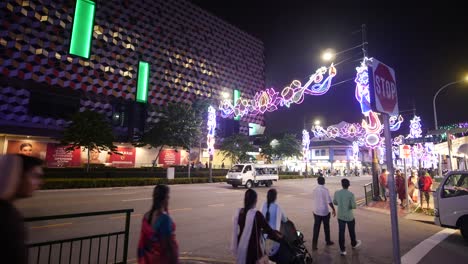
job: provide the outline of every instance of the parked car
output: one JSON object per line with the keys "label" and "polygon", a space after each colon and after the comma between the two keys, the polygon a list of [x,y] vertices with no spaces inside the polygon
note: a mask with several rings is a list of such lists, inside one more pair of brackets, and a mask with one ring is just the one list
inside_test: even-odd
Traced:
{"label": "parked car", "polygon": [[435,223],[440,226],[452,228],[460,229],[462,235],[465,240],[468,241],[468,171],[451,171],[446,174],[434,194],[435,218]]}

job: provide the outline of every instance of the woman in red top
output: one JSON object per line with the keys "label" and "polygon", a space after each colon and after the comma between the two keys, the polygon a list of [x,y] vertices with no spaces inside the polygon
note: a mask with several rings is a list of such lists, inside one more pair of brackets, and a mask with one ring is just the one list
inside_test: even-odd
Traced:
{"label": "woman in red top", "polygon": [[[421,187],[422,196],[426,202],[427,204],[427,209],[429,209],[430,195],[433,182],[431,177],[430,176],[427,172],[423,172],[419,183]],[[421,199],[421,207],[423,207],[423,202]]]}
{"label": "woman in red top", "polygon": [[169,187],[165,185],[158,185],[154,188],[153,197],[153,205],[149,212],[147,212],[143,218],[139,243],[138,246],[138,263],[143,264],[153,264],[158,263],[167,264],[178,264],[178,245],[175,236],[175,224],[170,217],[168,213]]}

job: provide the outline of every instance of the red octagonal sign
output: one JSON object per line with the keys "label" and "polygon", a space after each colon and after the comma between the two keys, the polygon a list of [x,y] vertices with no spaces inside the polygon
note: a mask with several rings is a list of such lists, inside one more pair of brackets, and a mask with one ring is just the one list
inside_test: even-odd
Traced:
{"label": "red octagonal sign", "polygon": [[372,63],[372,75],[371,88],[373,91],[374,99],[373,101],[374,111],[382,113],[386,113],[392,115],[396,115],[399,113],[398,104],[398,100],[396,84],[395,74],[393,69],[373,58]]}

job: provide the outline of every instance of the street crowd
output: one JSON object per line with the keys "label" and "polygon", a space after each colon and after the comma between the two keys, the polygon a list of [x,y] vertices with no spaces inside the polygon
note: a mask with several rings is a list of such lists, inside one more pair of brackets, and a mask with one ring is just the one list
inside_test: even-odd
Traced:
{"label": "street crowd", "polygon": [[[270,189],[267,194],[267,199],[261,210],[257,210],[257,193],[252,189],[248,189],[244,196],[244,207],[236,209],[232,227],[231,251],[237,263],[268,263],[271,259],[278,263],[311,263],[312,259],[305,246],[300,233],[289,219],[277,202],[278,194],[277,189]],[[26,235],[22,214],[14,207],[14,202],[18,199],[29,197],[41,186],[43,172],[42,167],[43,161],[37,158],[19,154],[0,156],[0,255],[5,263],[11,263],[24,264],[28,263],[28,251],[25,243]],[[137,253],[139,263],[179,263],[179,251],[175,233],[176,225],[169,213],[170,188],[166,185],[156,185],[153,191],[152,206],[143,216]],[[356,222],[354,218],[353,211],[356,207],[355,195],[349,191],[350,181],[345,178],[341,180],[342,189],[334,193],[333,200],[325,184],[325,177],[317,177],[318,186],[313,190],[314,222],[312,245],[312,250],[317,250],[319,246],[318,240],[321,226],[323,224],[326,247],[335,245],[330,236],[330,219],[336,217],[339,230],[338,241],[341,256],[345,256],[347,252],[345,236],[346,227],[349,232],[351,248],[356,249],[360,247],[361,241],[357,240],[355,230]],[[297,260],[298,255],[302,257],[301,261]]]}
{"label": "street crowd", "polygon": [[[430,200],[432,189],[433,182],[432,178],[428,172],[424,170],[420,170],[416,178],[416,171],[410,171],[411,175],[408,178],[406,182],[405,178],[405,174],[400,171],[402,170],[396,170],[395,177],[395,190],[397,194],[400,201],[400,207],[404,209],[409,204],[420,204],[422,208],[425,201],[427,210],[430,208]],[[387,197],[389,197],[388,178],[388,171],[385,169],[383,169],[379,177],[379,188],[381,196],[384,201],[387,201]]]}

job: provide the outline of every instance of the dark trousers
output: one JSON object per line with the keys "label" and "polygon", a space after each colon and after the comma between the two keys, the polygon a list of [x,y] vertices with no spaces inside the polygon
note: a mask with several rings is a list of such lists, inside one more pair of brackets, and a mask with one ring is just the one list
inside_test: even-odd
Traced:
{"label": "dark trousers", "polygon": [[317,246],[318,239],[320,231],[321,223],[323,222],[325,234],[325,239],[327,243],[331,242],[330,237],[330,212],[329,214],[325,216],[321,216],[314,214],[314,220],[313,239],[312,243],[313,247]]}
{"label": "dark trousers", "polygon": [[351,239],[351,244],[353,247],[357,244],[355,230],[355,222],[354,218],[352,221],[345,221],[338,219],[339,229],[339,244],[341,251],[345,251],[345,235],[346,225],[348,225],[349,234]]}

